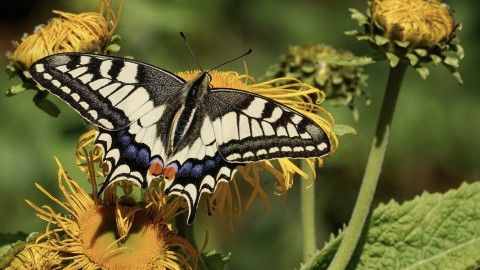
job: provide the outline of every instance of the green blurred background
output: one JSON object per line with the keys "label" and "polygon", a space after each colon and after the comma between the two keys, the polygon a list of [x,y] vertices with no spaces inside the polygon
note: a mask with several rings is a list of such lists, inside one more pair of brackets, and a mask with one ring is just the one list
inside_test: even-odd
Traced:
{"label": "green blurred background", "polygon": [[[171,71],[191,70],[197,67],[178,33],[185,32],[203,67],[208,68],[239,55],[251,47],[254,52],[245,58],[251,75],[258,77],[291,45],[313,42],[330,44],[336,48],[348,49],[359,55],[371,53],[368,46],[342,34],[346,30],[356,29],[356,22],[350,19],[349,6],[365,11],[366,1],[258,1],[254,0],[232,1],[166,1],[147,0],[143,1],[125,1],[121,22],[116,32],[122,36],[120,55],[128,55]],[[480,101],[478,66],[480,62],[478,0],[448,1],[456,11],[456,19],[464,25],[460,34],[466,53],[460,69],[465,85],[461,88],[444,68],[430,66],[430,77],[424,81],[412,69],[407,72],[393,124],[392,135],[376,197],[376,202],[385,202],[393,198],[399,201],[408,200],[424,191],[441,192],[458,187],[462,181],[474,181],[479,179]],[[35,216],[35,211],[24,202],[25,197],[39,205],[52,204],[33,184],[38,183],[54,194],[60,196],[57,186],[57,167],[52,156],[57,156],[74,179],[85,179],[74,163],[74,153],[77,139],[85,130],[80,117],[56,98],[50,97],[63,111],[56,120],[34,107],[32,100],[34,93],[29,91],[14,97],[0,96],[0,232],[33,231],[43,230],[46,224]],[[207,250],[214,249],[233,253],[229,269],[291,269],[301,262],[301,233],[298,196],[299,188],[298,184],[289,192],[286,207],[280,208],[281,200],[273,195],[273,180],[266,178],[264,187],[272,199],[272,210],[265,215],[263,203],[258,199],[250,210],[244,211],[241,217],[234,219],[234,231],[230,229],[225,219],[198,215],[196,228],[199,239],[203,239],[204,231],[209,230],[210,239]],[[338,124],[347,124],[355,127],[360,135],[339,137],[340,147],[333,157],[325,159],[325,165],[316,182],[318,243],[320,248],[331,232],[335,232],[349,219],[361,180],[383,95],[388,66],[385,61],[365,68],[370,77],[367,90],[372,97],[372,104],[366,107],[363,98],[359,98],[360,122],[354,123],[349,109],[342,107],[332,108],[327,106]],[[12,50],[10,40],[19,40],[23,33],[31,33],[35,25],[43,23],[52,17],[51,9],[73,12],[97,11],[99,0],[56,1],[18,0],[0,10],[0,52]],[[3,71],[0,75],[0,87],[5,90],[19,81],[10,81]],[[243,72],[243,63],[238,61],[221,68]],[[4,67],[8,61],[5,57],[0,57],[0,66]]]}

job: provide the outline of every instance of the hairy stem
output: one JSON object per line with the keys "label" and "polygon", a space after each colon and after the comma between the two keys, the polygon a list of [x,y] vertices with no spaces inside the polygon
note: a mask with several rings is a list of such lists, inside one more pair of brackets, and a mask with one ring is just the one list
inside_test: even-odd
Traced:
{"label": "hairy stem", "polygon": [[384,98],[378,122],[376,132],[374,137],[364,175],[357,200],[347,229],[346,229],[343,240],[329,268],[330,269],[345,269],[353,254],[361,235],[367,217],[368,217],[381,170],[389,138],[395,107],[407,66],[405,63],[400,63],[395,67],[391,67],[390,70]]}
{"label": "hairy stem", "polygon": [[300,193],[301,199],[301,213],[303,233],[303,261],[305,261],[309,258],[315,253],[317,248],[316,244],[315,223],[315,186],[313,185],[314,179],[314,173],[305,159],[300,162],[300,167],[302,171],[308,174],[309,180],[301,179],[301,189]]}

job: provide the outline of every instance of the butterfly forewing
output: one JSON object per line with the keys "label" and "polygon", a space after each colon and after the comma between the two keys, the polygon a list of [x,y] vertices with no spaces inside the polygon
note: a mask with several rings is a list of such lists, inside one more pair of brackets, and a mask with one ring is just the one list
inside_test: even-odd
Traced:
{"label": "butterfly forewing", "polygon": [[66,102],[88,121],[107,130],[118,130],[126,127],[136,120],[165,102],[169,97],[181,95],[180,88],[184,81],[173,74],[161,69],[129,59],[97,55],[72,53],[65,53],[46,57],[33,64],[30,70],[31,77],[45,88]]}
{"label": "butterfly forewing", "polygon": [[206,107],[214,129],[220,152],[223,158],[230,162],[248,162],[287,157],[296,158],[320,157],[330,152],[330,147],[328,137],[320,126],[307,117],[284,105],[262,96],[247,92],[233,89],[214,89],[208,97]]}

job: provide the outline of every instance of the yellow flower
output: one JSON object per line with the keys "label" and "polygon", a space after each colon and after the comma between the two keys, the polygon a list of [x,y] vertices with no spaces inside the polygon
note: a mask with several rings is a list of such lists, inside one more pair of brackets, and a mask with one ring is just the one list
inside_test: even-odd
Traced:
{"label": "yellow flower", "polygon": [[23,250],[16,254],[14,258],[10,263],[6,270],[23,269],[58,269],[58,266],[61,265],[61,260],[57,251],[45,249],[38,245],[32,244],[28,244]]}
{"label": "yellow flower", "polygon": [[[180,212],[180,203],[178,198],[165,198],[162,193],[151,189],[145,195],[146,206],[141,206],[137,204],[123,204],[116,196],[110,195],[101,200],[95,195],[91,196],[78,185],[73,179],[69,178],[57,159],[60,170],[58,174],[59,186],[65,198],[65,202],[56,198],[40,186],[36,186],[64,210],[66,214],[56,212],[51,206],[44,206],[40,207],[27,200],[27,203],[37,211],[37,216],[48,222],[46,232],[37,238],[34,244],[27,244],[26,248],[17,256],[10,266],[15,267],[20,265],[26,269],[30,265],[48,265],[47,269],[53,268],[84,269],[195,269],[199,254],[188,241],[176,235],[175,229],[170,222]],[[99,160],[89,159],[94,155],[87,151],[85,162],[88,169],[89,180],[96,183],[96,172],[91,170]]]}
{"label": "yellow flower", "polygon": [[435,46],[441,42],[449,42],[454,36],[454,32],[456,25],[453,15],[449,8],[438,1],[414,0],[374,0],[372,7],[372,21],[379,24],[388,38],[392,40],[396,40],[408,42],[410,47],[417,47],[421,46],[430,48]]}
{"label": "yellow flower", "polygon": [[428,76],[429,70],[423,64],[427,63],[442,64],[449,70],[457,81],[462,84],[462,79],[458,71],[459,62],[465,55],[456,32],[461,30],[461,25],[455,21],[453,11],[445,4],[438,0],[372,0],[367,16],[351,8],[352,16],[365,30],[365,34],[358,31],[348,31],[347,34],[356,36],[358,40],[366,41],[376,50],[381,53],[389,60],[392,67],[396,66],[400,61],[414,67],[424,79]]}
{"label": "yellow flower", "polygon": [[48,55],[65,52],[103,52],[105,48],[109,43],[115,28],[118,23],[121,10],[122,2],[121,1],[118,15],[114,14],[109,2],[103,1],[99,12],[89,12],[76,14],[53,10],[53,14],[58,14],[59,18],[53,18],[45,25],[38,26],[33,34],[24,37],[11,56],[16,68],[26,70],[34,62]]}
{"label": "yellow flower", "polygon": [[88,12],[77,14],[59,11],[52,11],[60,16],[56,18],[52,18],[46,25],[37,26],[33,34],[24,36],[20,43],[13,42],[15,48],[13,52],[7,52],[7,56],[9,60],[6,70],[10,78],[19,77],[23,83],[12,86],[6,93],[7,96],[12,96],[29,89],[38,90],[34,98],[34,104],[39,108],[52,116],[57,117],[60,112],[56,105],[46,98],[48,94],[43,88],[36,86],[28,72],[28,68],[36,61],[49,55],[66,52],[100,53],[105,54],[111,51],[117,52],[120,48],[119,45],[113,43],[119,36],[112,35],[119,21],[123,4],[123,0],[119,0],[118,9],[116,15],[112,7],[113,0],[101,0],[101,4],[99,12]]}
{"label": "yellow flower", "polygon": [[[211,71],[211,85],[215,88],[234,88],[252,92],[275,100],[307,116],[320,125],[327,134],[331,143],[331,155],[335,151],[338,145],[337,139],[332,130],[333,117],[319,105],[325,98],[325,93],[294,78],[283,77],[260,83],[254,83],[252,77],[232,72]],[[220,183],[214,194],[209,195],[209,207],[208,212],[218,214],[225,214],[230,217],[241,214],[242,204],[242,199],[237,187],[236,180],[239,174],[253,188],[252,192],[246,203],[246,209],[250,207],[256,197],[260,196],[266,206],[267,212],[271,207],[267,192],[261,187],[260,172],[265,171],[273,175],[276,180],[275,187],[275,194],[286,197],[287,191],[292,187],[294,174],[298,174],[304,178],[309,178],[306,174],[288,158],[281,158],[276,160],[250,163],[243,167],[238,167],[236,175],[230,184]],[[197,76],[201,71],[196,70],[192,71],[180,72],[176,74],[188,81]],[[307,160],[314,173],[315,167],[323,165],[321,157]],[[237,194],[234,200],[233,194]]]}

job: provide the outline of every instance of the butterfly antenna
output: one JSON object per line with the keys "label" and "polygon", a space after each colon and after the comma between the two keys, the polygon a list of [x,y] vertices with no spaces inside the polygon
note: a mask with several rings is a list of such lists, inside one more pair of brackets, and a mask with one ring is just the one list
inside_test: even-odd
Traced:
{"label": "butterfly antenna", "polygon": [[231,62],[235,61],[243,57],[244,57],[252,52],[252,49],[249,49],[248,51],[241,55],[235,58],[225,62],[221,64],[210,69],[209,71],[216,69]]}
{"label": "butterfly antenna", "polygon": [[199,63],[197,58],[190,46],[188,42],[186,37],[183,32],[180,32],[180,34],[184,40],[190,52],[196,63],[200,69],[201,70],[203,71],[204,70]]}

